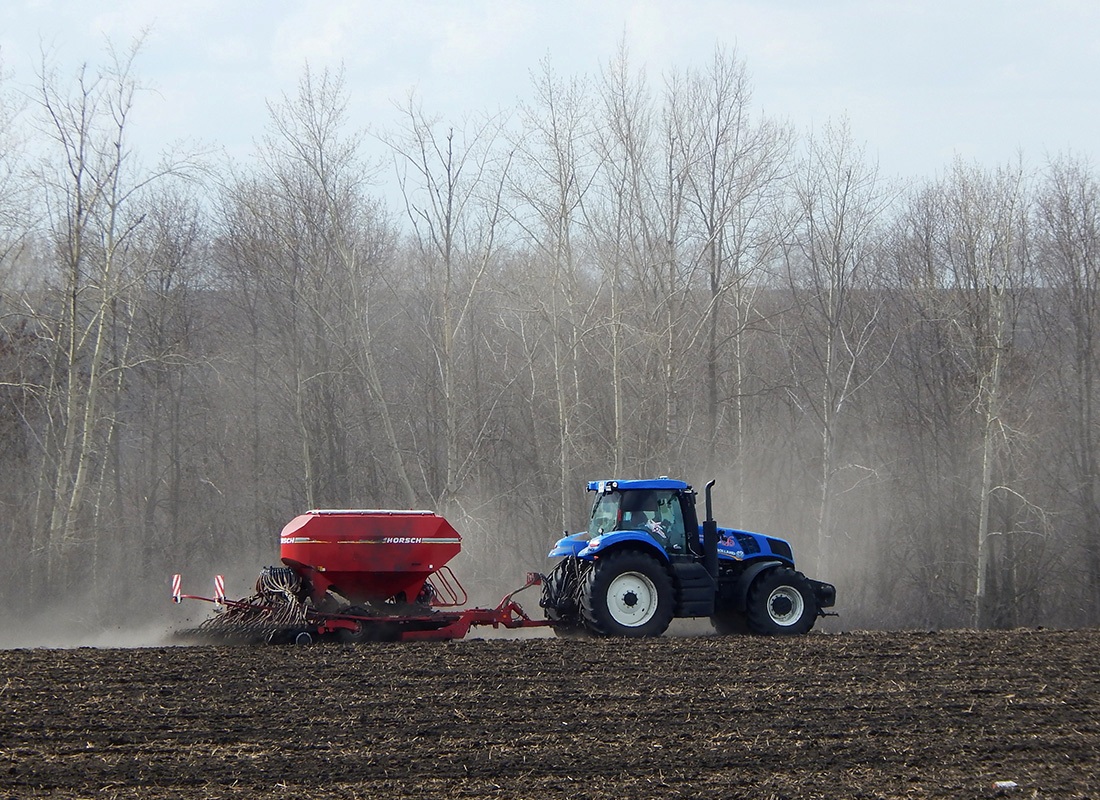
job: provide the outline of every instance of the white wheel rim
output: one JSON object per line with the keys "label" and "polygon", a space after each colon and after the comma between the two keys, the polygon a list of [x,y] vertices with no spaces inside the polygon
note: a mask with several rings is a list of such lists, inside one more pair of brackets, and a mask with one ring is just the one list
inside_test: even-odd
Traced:
{"label": "white wheel rim", "polygon": [[657,600],[656,585],[645,575],[638,572],[625,572],[613,579],[608,587],[607,604],[610,615],[615,622],[625,627],[639,627],[651,620],[656,612]]}
{"label": "white wheel rim", "polygon": [[[773,590],[768,598],[767,607],[770,618],[777,625],[784,627],[789,627],[797,623],[802,617],[805,606],[801,593],[792,586],[780,586]],[[775,608],[778,600],[779,609]],[[789,605],[789,609],[784,609]]]}

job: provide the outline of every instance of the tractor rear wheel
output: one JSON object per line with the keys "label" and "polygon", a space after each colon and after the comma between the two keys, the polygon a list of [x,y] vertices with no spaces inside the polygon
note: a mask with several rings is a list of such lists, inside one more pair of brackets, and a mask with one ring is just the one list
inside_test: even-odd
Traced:
{"label": "tractor rear wheel", "polygon": [[818,610],[815,596],[809,581],[800,573],[788,567],[778,567],[762,573],[750,587],[747,598],[747,621],[750,632],[761,635],[797,635],[807,633],[814,625]]}
{"label": "tractor rear wheel", "polygon": [[592,633],[602,636],[650,637],[659,636],[666,630],[673,616],[673,588],[668,572],[654,557],[638,551],[624,550],[601,557],[586,575],[581,613],[585,625]]}

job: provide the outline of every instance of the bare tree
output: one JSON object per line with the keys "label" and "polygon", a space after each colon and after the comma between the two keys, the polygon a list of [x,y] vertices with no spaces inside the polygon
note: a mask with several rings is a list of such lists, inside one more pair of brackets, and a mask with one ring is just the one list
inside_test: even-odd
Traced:
{"label": "bare tree", "polygon": [[[25,143],[18,119],[20,110],[7,86],[8,75],[0,60],[0,476],[0,508],[4,509],[0,529],[13,552],[25,553],[33,550],[33,526],[24,511],[26,499],[34,493],[32,438],[41,429],[42,419],[37,401],[43,389],[38,338],[19,305],[28,281],[21,273],[32,224],[30,209],[32,193],[22,173],[26,165]],[[27,564],[9,558],[4,568],[0,568],[0,580],[13,585],[25,578]]]}
{"label": "bare tree", "polygon": [[[653,201],[657,151],[653,141],[656,110],[644,73],[634,71],[624,44],[604,71],[598,91],[601,106],[595,150],[602,165],[597,186],[602,202],[589,208],[588,217],[598,244],[594,250],[601,274],[606,355],[601,359],[611,369],[607,385],[611,398],[611,430],[606,434],[614,474],[622,474],[627,465],[627,418],[639,418],[639,404],[627,407],[631,399],[640,400],[640,393],[632,386],[645,386],[648,375],[645,356],[652,351],[649,324],[655,286],[647,286],[644,277],[653,263],[664,263],[668,256],[654,254],[654,244],[660,239]],[[647,441],[636,442],[632,467],[643,466]]]}
{"label": "bare tree", "polygon": [[960,605],[969,608],[970,527],[971,499],[963,484],[969,469],[967,448],[969,414],[963,367],[955,340],[940,246],[946,235],[942,184],[915,186],[896,211],[884,250],[890,266],[883,280],[893,300],[885,305],[887,325],[898,341],[886,371],[891,384],[885,420],[899,456],[884,456],[890,489],[889,512],[897,521],[884,527],[893,544],[887,568],[922,600],[917,606],[921,625],[965,625],[969,615],[957,612]]}
{"label": "bare tree", "polygon": [[8,73],[0,59],[0,271],[0,278],[12,275],[15,268],[14,262],[25,243],[31,226],[31,192],[21,173],[26,167],[25,136],[17,126],[23,106],[16,101],[15,95],[7,90]]}
{"label": "bare tree", "polygon": [[[713,472],[718,441],[720,412],[726,405],[727,395],[732,401],[739,506],[744,492],[745,407],[745,332],[753,316],[754,296],[766,283],[761,274],[778,244],[774,217],[791,142],[789,133],[768,119],[751,117],[751,87],[744,62],[734,53],[717,49],[707,70],[688,73],[681,83],[669,85],[669,102],[676,147],[684,167],[684,198],[691,217],[683,284],[693,285],[696,268],[702,268],[707,301],[695,330],[687,338],[688,345],[702,336],[706,433],[706,472]],[[724,392],[721,377],[725,364],[732,362],[732,388]],[[675,273],[669,272],[669,309],[675,296]],[[671,339],[667,361],[676,362]],[[670,338],[673,327],[671,312],[669,318]]]}
{"label": "bare tree", "polygon": [[[404,126],[384,138],[393,153],[399,182],[417,248],[417,267],[424,272],[428,310],[424,318],[425,338],[431,349],[442,409],[444,450],[442,473],[429,492],[444,509],[453,506],[474,461],[484,427],[476,420],[463,425],[470,412],[460,388],[461,342],[469,335],[475,302],[491,274],[498,254],[505,217],[501,198],[513,153],[501,149],[503,118],[496,116],[441,130],[439,121],[426,115],[414,96],[410,95],[403,109]],[[461,445],[465,429],[471,432],[464,454]]]}
{"label": "bare tree", "polygon": [[140,41],[123,54],[109,49],[110,66],[96,75],[83,66],[68,89],[43,66],[38,97],[42,130],[52,146],[38,173],[45,192],[49,232],[58,264],[56,301],[35,311],[41,334],[53,344],[47,401],[50,423],[43,435],[45,455],[37,499],[36,551],[43,558],[46,581],[61,580],[64,558],[75,548],[85,548],[94,574],[98,539],[94,532],[105,495],[97,489],[117,421],[111,411],[132,359],[133,308],[129,298],[143,265],[135,260],[131,240],[144,221],[143,192],[156,181],[178,172],[178,164],[145,171],[135,160],[127,141],[137,84],[132,72]]}
{"label": "bare tree", "polygon": [[[371,174],[360,159],[361,134],[346,132],[346,96],[342,75],[325,72],[316,77],[307,66],[295,94],[272,104],[259,177],[239,179],[227,191],[225,220],[229,236],[231,270],[253,322],[256,353],[273,337],[280,347],[252,366],[284,389],[288,414],[296,431],[302,495],[307,505],[348,503],[352,494],[349,435],[358,412],[380,418],[385,437],[381,450],[398,489],[411,506],[416,496],[407,472],[390,405],[391,399],[379,374],[372,314],[377,304],[372,299],[381,254],[389,234],[367,189]],[[351,404],[351,387],[359,386],[373,403]],[[257,391],[264,391],[264,381],[257,376]]]}
{"label": "bare tree", "polygon": [[1016,166],[989,172],[956,160],[939,193],[938,208],[941,219],[934,242],[933,279],[941,281],[943,289],[934,298],[936,317],[946,321],[945,342],[950,348],[969,393],[968,402],[976,417],[977,454],[976,485],[977,505],[973,512],[972,624],[981,628],[991,619],[987,594],[994,497],[1025,496],[997,476],[997,463],[1002,460],[1014,431],[1004,411],[1010,384],[1006,376],[1015,341],[1017,320],[1028,277],[1025,252],[1027,197],[1022,167]]}
{"label": "bare tree", "polygon": [[[520,109],[524,135],[516,144],[516,166],[509,185],[520,206],[514,214],[528,247],[533,248],[533,265],[537,270],[530,293],[514,299],[519,303],[529,303],[537,310],[545,328],[533,332],[525,314],[516,315],[527,359],[532,396],[538,393],[544,381],[539,369],[539,355],[544,349],[548,357],[555,433],[553,447],[557,463],[555,473],[560,510],[559,526],[565,528],[573,518],[571,483],[575,460],[579,457],[581,417],[587,392],[580,379],[578,359],[583,358],[582,343],[599,296],[587,298],[581,288],[588,284],[581,270],[585,243],[585,204],[600,163],[593,150],[594,133],[587,87],[581,80],[564,81],[554,73],[549,62],[543,60],[540,72],[534,76],[535,102]],[[535,416],[536,400],[531,397],[532,429],[537,443],[540,425]]]}
{"label": "bare tree", "polygon": [[1067,455],[1068,480],[1057,484],[1064,487],[1069,509],[1082,538],[1085,605],[1089,622],[1100,622],[1100,536],[1095,521],[1100,518],[1100,439],[1097,428],[1098,381],[1100,352],[1100,185],[1086,160],[1064,155],[1049,164],[1036,201],[1036,255],[1041,285],[1050,288],[1050,301],[1042,304],[1045,331],[1051,342],[1058,397],[1069,402],[1054,401],[1063,408],[1068,424],[1058,442],[1058,451]]}
{"label": "bare tree", "polygon": [[820,136],[810,136],[804,167],[795,180],[795,215],[785,258],[793,292],[798,299],[802,326],[806,330],[807,371],[796,380],[802,399],[816,423],[820,444],[819,498],[816,525],[817,552],[823,561],[830,559],[833,532],[834,482],[839,469],[837,443],[842,415],[853,396],[868,382],[875,368],[863,358],[878,329],[878,310],[873,301],[869,306],[860,302],[871,285],[868,273],[878,241],[880,221],[890,197],[878,179],[877,166],[867,162],[864,151],[853,143],[847,121],[827,125]]}
{"label": "bare tree", "polygon": [[[187,495],[197,490],[193,468],[197,417],[206,410],[195,387],[203,379],[195,375],[206,365],[200,336],[204,321],[199,298],[208,287],[203,268],[207,237],[197,195],[174,187],[154,195],[149,204],[145,223],[135,236],[135,249],[142,253],[145,268],[135,292],[135,319],[137,350],[144,356],[135,364],[132,391],[123,396],[128,406],[139,405],[139,418],[130,425],[132,441],[140,442],[132,457],[136,467],[128,477],[140,502],[142,573],[166,572],[172,565],[164,555],[180,556],[178,545],[188,537],[188,527],[204,517],[202,509],[192,506]],[[126,559],[125,552],[119,549],[118,558]]]}

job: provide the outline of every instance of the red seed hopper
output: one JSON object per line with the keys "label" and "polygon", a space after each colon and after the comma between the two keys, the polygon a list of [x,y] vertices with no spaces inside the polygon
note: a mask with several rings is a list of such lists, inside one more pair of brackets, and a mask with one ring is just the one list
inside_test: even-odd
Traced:
{"label": "red seed hopper", "polygon": [[[453,605],[465,602],[465,593],[458,597],[448,591],[444,600],[440,596],[449,584],[459,587],[446,566],[461,550],[461,538],[447,520],[429,511],[354,510],[314,510],[296,517],[283,528],[280,537],[281,561],[311,583],[313,600],[320,601],[326,592],[332,591],[355,603],[437,601],[436,605]],[[440,574],[435,582],[427,583],[433,574]]]}
{"label": "red seed hopper", "polygon": [[467,594],[447,565],[461,550],[461,537],[445,518],[429,511],[365,510],[313,510],[292,519],[280,533],[281,567],[265,567],[256,583],[256,594],[244,600],[226,600],[221,575],[215,579],[215,596],[211,598],[180,593],[180,575],[173,578],[173,597],[177,603],[186,598],[216,602],[220,612],[187,634],[222,640],[306,643],[315,639],[333,638],[345,642],[377,640],[462,638],[475,625],[512,628],[542,626],[549,622],[531,619],[512,598],[518,591],[541,582],[538,573],[529,573],[525,585],[505,597],[497,607],[453,610],[467,601]]}

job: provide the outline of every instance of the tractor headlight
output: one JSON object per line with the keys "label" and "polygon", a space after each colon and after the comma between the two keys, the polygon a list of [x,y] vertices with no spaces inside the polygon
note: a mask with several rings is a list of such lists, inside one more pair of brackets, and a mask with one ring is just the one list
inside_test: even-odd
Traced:
{"label": "tractor headlight", "polygon": [[600,537],[597,537],[590,540],[587,545],[588,549],[593,550],[598,549],[602,542]]}

